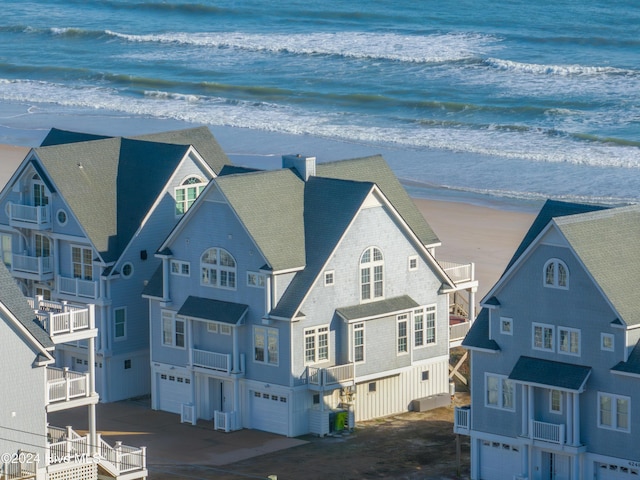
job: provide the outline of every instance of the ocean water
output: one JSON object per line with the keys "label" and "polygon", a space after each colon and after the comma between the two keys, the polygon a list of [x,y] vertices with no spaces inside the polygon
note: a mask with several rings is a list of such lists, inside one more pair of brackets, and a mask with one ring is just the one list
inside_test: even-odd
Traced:
{"label": "ocean water", "polygon": [[394,0],[328,0],[321,2],[294,0],[143,1],[139,0],[3,0],[0,18],[0,142],[36,146],[50,126],[119,135],[197,124],[208,125],[235,162],[261,166],[286,153],[315,154],[320,161],[381,152],[414,196],[464,196],[509,202],[538,202],[546,197],[614,204],[640,201],[640,4],[635,0],[428,0],[417,2]]}

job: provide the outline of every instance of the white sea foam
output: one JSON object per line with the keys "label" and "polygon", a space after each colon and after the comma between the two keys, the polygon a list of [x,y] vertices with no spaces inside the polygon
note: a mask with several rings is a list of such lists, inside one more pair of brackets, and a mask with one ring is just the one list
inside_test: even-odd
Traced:
{"label": "white sea foam", "polygon": [[637,76],[640,72],[633,70],[602,66],[564,65],[547,65],[524,63],[494,58],[489,58],[484,61],[489,66],[502,70],[538,75],[579,76],[623,75],[626,76]]}
{"label": "white sea foam", "polygon": [[181,32],[145,35],[133,35],[106,30],[107,34],[132,42],[150,42],[183,44],[211,48],[231,48],[241,50],[308,55],[338,55],[348,57],[386,60],[421,63],[437,63],[467,60],[481,57],[494,50],[499,40],[492,36],[476,34],[449,34],[418,36],[387,33],[382,34],[356,32],[293,34],[251,34],[236,32],[214,33],[185,33]]}

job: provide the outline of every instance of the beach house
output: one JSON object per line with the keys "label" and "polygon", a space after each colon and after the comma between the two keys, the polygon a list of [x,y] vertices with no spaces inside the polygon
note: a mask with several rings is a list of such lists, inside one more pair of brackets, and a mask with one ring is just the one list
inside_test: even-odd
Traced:
{"label": "beach house", "polygon": [[162,263],[143,292],[149,303],[151,338],[152,408],[181,414],[182,421],[213,420],[215,428],[228,431],[251,427],[292,437],[309,433],[324,435],[354,426],[354,422],[407,411],[413,404],[425,409],[449,402],[449,303],[453,292],[466,291],[472,300],[477,284],[470,264],[439,263],[434,253],[441,243],[381,156],[376,156],[319,164],[312,156],[284,155],[282,168],[266,172],[227,166],[210,183],[155,253]]}
{"label": "beach house", "polygon": [[[0,238],[2,259],[26,296],[76,305],[94,304],[97,334],[95,357],[96,387],[102,401],[109,402],[150,393],[149,358],[148,305],[140,296],[145,283],[161,262],[153,255],[162,241],[188,209],[210,179],[215,177],[228,160],[207,128],[203,127],[131,138],[98,136],[52,129],[39,147],[29,152],[0,194]],[[56,347],[55,365],[79,372],[88,371],[91,361],[86,340],[80,339],[60,344]]]}
{"label": "beach house", "polygon": [[462,344],[471,352],[471,406],[456,409],[454,432],[471,436],[471,479],[511,480],[516,479],[631,479],[640,476],[640,457],[638,447],[640,432],[640,316],[636,291],[640,270],[640,249],[636,240],[640,235],[640,206],[607,208],[550,201],[543,207],[502,276],[481,302],[483,309]]}
{"label": "beach house", "polygon": [[[96,404],[99,398],[95,391],[95,367],[84,373],[54,367],[57,346],[66,342],[85,341],[92,346],[96,336],[94,306],[72,307],[58,303],[43,301],[29,303],[5,266],[0,264],[0,378],[4,386],[0,401],[0,453],[0,479],[48,479],[89,480],[97,478],[127,480],[147,478],[145,449],[118,444],[112,445],[104,441],[96,431]],[[87,408],[89,431],[83,434],[76,433],[70,426],[61,427],[48,424],[48,414],[72,408]]]}

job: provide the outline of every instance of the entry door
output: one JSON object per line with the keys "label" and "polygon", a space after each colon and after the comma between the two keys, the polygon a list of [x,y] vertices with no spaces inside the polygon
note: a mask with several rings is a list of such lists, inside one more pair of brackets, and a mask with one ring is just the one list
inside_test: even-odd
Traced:
{"label": "entry door", "polygon": [[543,451],[542,456],[543,480],[570,480],[570,457],[566,455],[562,455]]}

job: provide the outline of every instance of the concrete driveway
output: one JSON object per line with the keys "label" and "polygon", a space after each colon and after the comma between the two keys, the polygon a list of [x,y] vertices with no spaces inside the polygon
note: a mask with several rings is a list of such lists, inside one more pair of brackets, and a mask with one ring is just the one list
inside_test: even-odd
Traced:
{"label": "concrete driveway", "polygon": [[[97,405],[97,429],[104,439],[113,446],[117,440],[126,445],[147,447],[147,462],[151,472],[154,466],[186,464],[220,466],[308,443],[303,440],[285,437],[255,430],[243,430],[226,433],[214,430],[212,421],[199,421],[197,425],[181,424],[179,415],[151,410],[149,399],[143,400],[131,400]],[[48,414],[49,425],[61,427],[70,426],[79,433],[84,434],[88,427],[88,407],[81,407]]]}

